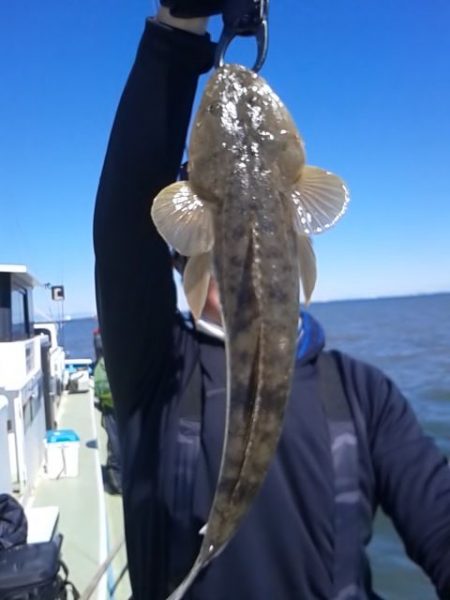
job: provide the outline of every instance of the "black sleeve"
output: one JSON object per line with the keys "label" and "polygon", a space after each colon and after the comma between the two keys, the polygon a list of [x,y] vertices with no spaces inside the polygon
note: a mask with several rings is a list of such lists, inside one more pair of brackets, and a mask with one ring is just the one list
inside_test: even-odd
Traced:
{"label": "black sleeve", "polygon": [[446,459],[429,437],[425,435],[407,401],[392,382],[374,369],[369,387],[377,392],[370,405],[368,431],[379,500],[384,510],[391,518],[405,545],[408,555],[429,575],[441,599],[450,599],[450,469]]}
{"label": "black sleeve", "polygon": [[207,35],[199,36],[159,25],[149,19],[119,105],[111,134],[97,194],[94,222],[94,243],[96,259],[96,282],[97,304],[106,364],[113,394],[119,410],[130,409],[133,399],[131,392],[152,381],[156,384],[172,334],[176,303],[170,258],[167,247],[156,231],[150,217],[151,200],[165,186],[175,181],[181,160],[198,77],[212,66],[214,47]]}

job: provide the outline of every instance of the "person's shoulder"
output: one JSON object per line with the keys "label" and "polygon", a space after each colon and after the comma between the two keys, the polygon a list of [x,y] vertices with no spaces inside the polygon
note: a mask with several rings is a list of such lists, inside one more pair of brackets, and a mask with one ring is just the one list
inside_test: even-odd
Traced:
{"label": "person's shoulder", "polygon": [[361,412],[366,426],[366,430],[372,442],[379,438],[380,433],[386,431],[393,422],[397,428],[402,423],[408,423],[416,419],[413,409],[397,385],[389,376],[376,366],[350,356],[345,353],[333,350],[332,352],[335,356],[338,363],[345,392],[351,406]]}
{"label": "person's shoulder", "polygon": [[328,351],[335,359],[340,373],[343,386],[347,397],[353,406],[358,406],[364,416],[365,421],[370,424],[379,412],[383,410],[385,403],[401,394],[389,377],[378,367],[370,363],[341,351],[333,349]]}
{"label": "person's shoulder", "polygon": [[348,378],[354,379],[355,383],[360,383],[367,380],[373,382],[387,379],[387,376],[376,366],[366,361],[348,354],[347,353],[337,349],[328,349],[323,351],[334,357],[342,374]]}

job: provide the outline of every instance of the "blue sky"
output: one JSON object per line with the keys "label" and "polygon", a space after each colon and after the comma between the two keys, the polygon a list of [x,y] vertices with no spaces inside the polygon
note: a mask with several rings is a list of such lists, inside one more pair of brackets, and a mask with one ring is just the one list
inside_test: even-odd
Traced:
{"label": "blue sky", "polygon": [[[450,291],[450,71],[448,67],[450,52],[450,3],[446,0],[283,0],[271,2],[269,57],[262,72],[290,109],[306,143],[308,162],[334,171],[346,180],[353,197],[348,213],[335,229],[316,238],[319,279],[314,299],[319,300]],[[40,281],[66,284],[66,313],[95,314],[91,225],[95,193],[111,123],[146,17],[154,12],[154,0],[41,0],[15,0],[4,5],[0,25],[0,263],[24,263]],[[248,42],[234,46],[228,58],[249,64],[253,61],[253,46]],[[37,309],[47,310],[50,304],[47,291],[37,290]],[[211,28],[216,38],[221,26],[217,19]]]}

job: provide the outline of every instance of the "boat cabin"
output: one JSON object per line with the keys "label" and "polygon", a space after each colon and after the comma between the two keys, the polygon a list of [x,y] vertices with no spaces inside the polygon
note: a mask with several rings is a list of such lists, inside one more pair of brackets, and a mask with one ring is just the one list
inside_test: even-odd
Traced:
{"label": "boat cabin", "polygon": [[39,283],[27,271],[24,265],[2,265],[0,267],[0,455],[9,457],[9,461],[2,461],[0,472],[0,492],[16,492],[21,496],[25,495],[33,483],[42,461],[43,443],[46,427],[41,358],[42,336],[35,335],[33,328],[33,313],[32,290]]}
{"label": "boat cabin", "polygon": [[38,283],[27,271],[25,266],[21,265],[8,265],[0,264],[0,342],[10,342],[20,340],[28,339],[34,336],[33,327],[33,315],[32,290]]}

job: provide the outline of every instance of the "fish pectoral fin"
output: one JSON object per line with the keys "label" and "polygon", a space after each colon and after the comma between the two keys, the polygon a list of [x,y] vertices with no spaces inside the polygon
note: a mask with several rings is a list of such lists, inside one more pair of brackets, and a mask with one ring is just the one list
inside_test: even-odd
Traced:
{"label": "fish pectoral fin", "polygon": [[296,228],[299,234],[308,235],[322,232],[336,223],[342,216],[346,210],[349,200],[349,193],[345,184],[338,176],[317,167],[305,166],[293,187],[291,197],[294,207],[294,220]]}
{"label": "fish pectoral fin", "polygon": [[199,255],[190,257],[187,262],[183,275],[183,279],[184,291],[191,311],[195,319],[200,318],[204,308],[207,296],[211,272],[211,254],[208,252]]}
{"label": "fish pectoral fin", "polygon": [[212,248],[214,241],[213,226],[211,210],[191,189],[189,183],[184,180],[170,185],[162,190],[156,197],[151,208],[151,215],[157,229],[166,242],[181,254],[185,256],[192,256],[207,252]]}
{"label": "fish pectoral fin", "polygon": [[316,259],[313,247],[312,241],[308,236],[299,234],[297,237],[297,245],[300,277],[306,305],[310,302],[313,291],[315,287],[317,276]]}

